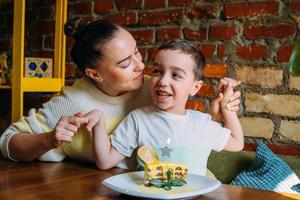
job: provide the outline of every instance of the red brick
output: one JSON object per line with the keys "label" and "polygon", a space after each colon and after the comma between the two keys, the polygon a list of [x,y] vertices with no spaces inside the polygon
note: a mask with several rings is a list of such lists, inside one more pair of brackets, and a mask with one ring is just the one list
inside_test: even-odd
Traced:
{"label": "red brick", "polygon": [[280,47],[278,51],[278,56],[277,60],[280,62],[288,62],[290,60],[290,56],[291,56],[293,50],[293,46],[283,46],[285,47]]}
{"label": "red brick", "polygon": [[149,61],[152,61],[153,62],[157,53],[157,48],[148,48],[147,50],[149,57],[148,55],[149,59],[148,57]]}
{"label": "red brick", "polygon": [[198,110],[202,112],[206,111],[205,110],[205,102],[201,101],[188,101],[186,104],[186,109]]}
{"label": "red brick", "polygon": [[7,12],[7,11],[11,12],[13,10],[14,6],[14,1],[10,1],[12,2],[2,3],[1,4],[1,11],[3,12]]}
{"label": "red brick", "polygon": [[169,5],[174,6],[176,6],[185,5],[193,3],[193,0],[169,0]]}
{"label": "red brick", "polygon": [[228,69],[226,64],[206,64],[205,66],[204,73],[204,77],[211,78],[222,78],[226,77],[228,73]]}
{"label": "red brick", "polygon": [[236,48],[236,52],[237,56],[243,59],[249,60],[253,60],[266,59],[267,55],[267,47],[262,45],[255,45],[251,46],[237,46]]}
{"label": "red brick", "polygon": [[76,73],[76,65],[72,63],[66,63],[66,67],[65,74],[66,77],[75,77]]}
{"label": "red brick", "polygon": [[28,38],[29,47],[31,50],[34,49],[42,49],[42,46],[43,40],[42,36],[34,36],[36,37],[32,37]]}
{"label": "red brick", "polygon": [[205,58],[207,58],[212,57],[215,51],[216,46],[214,45],[206,44],[202,44],[204,45],[200,45],[201,52],[202,52]]}
{"label": "red brick", "polygon": [[66,37],[66,44],[67,48],[71,48],[73,45],[75,41],[76,40],[72,37]]}
{"label": "red brick", "polygon": [[13,25],[13,14],[11,13],[6,13],[5,15],[7,16],[5,18],[7,19],[3,22],[5,22],[6,26],[12,29]]}
{"label": "red brick", "polygon": [[53,58],[54,53],[53,50],[42,51],[41,50],[34,52],[32,50],[31,56],[34,57],[40,57],[49,58]]}
{"label": "red brick", "polygon": [[292,1],[292,2],[288,4],[288,8],[289,8],[296,11],[300,11],[300,1]]}
{"label": "red brick", "polygon": [[218,53],[220,57],[224,57],[225,55],[225,45],[221,44],[222,45],[219,45],[218,49]]}
{"label": "red brick", "polygon": [[1,28],[0,35],[0,39],[9,38],[13,39],[12,38],[13,32],[13,27],[11,26],[7,27],[1,27],[0,30]]}
{"label": "red brick", "polygon": [[136,12],[132,11],[128,12],[123,12],[109,15],[105,17],[105,19],[109,19],[108,20],[120,25],[132,25],[137,23],[137,16]]}
{"label": "red brick", "polygon": [[176,9],[174,10],[161,11],[151,12],[141,12],[139,16],[139,24],[144,25],[157,25],[173,23],[180,23],[183,17],[183,13],[182,9]]}
{"label": "red brick", "polygon": [[146,48],[138,48],[140,53],[141,53],[141,55],[143,59],[143,61],[146,61],[147,57],[146,59],[147,53],[146,55],[147,51]]}
{"label": "red brick", "polygon": [[76,3],[72,5],[70,9],[73,16],[74,15],[90,15],[92,11],[92,7],[91,2],[79,2],[81,3]]}
{"label": "red brick", "polygon": [[118,8],[121,9],[136,9],[141,8],[142,4],[142,0],[117,0],[115,1]]}
{"label": "red brick", "polygon": [[55,5],[56,1],[57,0],[42,0],[44,1],[36,0],[31,1],[34,3],[32,4],[34,7],[39,6],[43,6],[47,5],[47,6],[51,5]]}
{"label": "red brick", "polygon": [[183,31],[184,38],[188,40],[205,40],[207,37],[207,29],[205,28],[201,28],[198,30],[193,30],[188,28],[184,28]]}
{"label": "red brick", "polygon": [[215,92],[213,86],[214,85],[204,83],[202,87],[200,89],[197,94],[199,96],[209,97],[213,97],[215,96]]}
{"label": "red brick", "polygon": [[53,18],[53,14],[54,14],[52,9],[50,8],[52,7],[42,7],[44,8],[39,8],[38,13],[38,18],[41,19],[51,19]]}
{"label": "red brick", "polygon": [[148,65],[149,66],[145,66],[144,71],[143,69],[144,74],[151,76],[152,74],[152,68],[153,70],[152,66]]}
{"label": "red brick", "polygon": [[49,48],[54,49],[54,36],[52,35],[50,36],[46,36],[44,40],[44,46],[45,48]]}
{"label": "red brick", "polygon": [[12,48],[12,40],[6,39],[0,39],[0,50],[2,51],[9,50],[7,49],[11,50]]}
{"label": "red brick", "polygon": [[40,22],[34,22],[30,24],[30,28],[29,31],[35,35],[43,34],[47,34],[54,33],[55,28],[55,24],[54,21],[42,21],[44,22],[38,21]]}
{"label": "red brick", "polygon": [[284,38],[290,36],[291,36],[295,33],[295,29],[292,25],[288,24],[280,24],[276,26],[269,26],[271,27],[263,26],[246,26],[244,29],[244,37],[248,39],[257,39],[261,38],[265,39],[270,38]]}
{"label": "red brick", "polygon": [[[300,148],[299,146],[288,144],[290,145],[283,145],[271,144],[267,144],[267,145],[274,153],[279,154],[291,155],[295,155],[299,156],[300,154]],[[249,151],[256,151],[257,145],[258,144],[246,143],[245,142],[244,149],[244,150]]]}
{"label": "red brick", "polygon": [[210,30],[210,36],[209,34],[210,39],[217,40],[229,40],[234,38],[236,34],[236,30],[234,26],[226,25],[213,25]]}
{"label": "red brick", "polygon": [[268,1],[264,2],[260,2],[244,3],[227,3],[224,8],[225,12],[225,17],[228,18],[236,18],[249,17],[253,17],[272,14],[273,15],[278,13],[278,2],[272,1]]}
{"label": "red brick", "polygon": [[157,30],[157,40],[160,41],[166,41],[172,39],[180,38],[180,34],[181,32],[180,28],[163,28],[165,29],[161,29]]}
{"label": "red brick", "polygon": [[222,8],[222,7],[220,4],[216,3],[212,4],[212,3],[209,4],[201,5],[193,7],[192,7],[186,11],[187,16],[192,19],[198,19],[204,17],[214,18],[218,17],[220,12]]}
{"label": "red brick", "polygon": [[164,8],[166,5],[166,1],[164,0],[144,0],[144,8],[147,9],[160,8]]}
{"label": "red brick", "polygon": [[148,29],[144,29],[142,30],[130,30],[130,32],[136,40],[138,44],[146,44],[153,43],[153,30]]}
{"label": "red brick", "polygon": [[99,0],[95,2],[94,7],[94,12],[97,13],[103,13],[112,12],[110,11],[114,10],[114,5],[113,0]]}

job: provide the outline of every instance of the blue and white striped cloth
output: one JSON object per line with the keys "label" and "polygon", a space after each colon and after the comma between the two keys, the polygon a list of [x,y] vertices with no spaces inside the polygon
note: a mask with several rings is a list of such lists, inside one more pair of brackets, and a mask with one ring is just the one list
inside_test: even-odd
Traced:
{"label": "blue and white striped cloth", "polygon": [[256,151],[256,158],[249,168],[243,171],[235,177],[235,179],[230,183],[233,185],[237,185],[251,188],[281,192],[287,192],[289,193],[300,194],[300,181],[298,177],[290,168],[287,164],[273,153],[266,145],[261,142],[260,141],[258,147]]}

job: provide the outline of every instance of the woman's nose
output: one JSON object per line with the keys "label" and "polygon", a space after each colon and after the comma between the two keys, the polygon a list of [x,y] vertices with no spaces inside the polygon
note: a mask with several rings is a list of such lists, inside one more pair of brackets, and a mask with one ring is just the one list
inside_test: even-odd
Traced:
{"label": "woman's nose", "polygon": [[135,63],[135,70],[139,71],[144,69],[145,67],[144,62],[143,64],[141,56],[137,55],[135,55],[133,56],[133,60]]}

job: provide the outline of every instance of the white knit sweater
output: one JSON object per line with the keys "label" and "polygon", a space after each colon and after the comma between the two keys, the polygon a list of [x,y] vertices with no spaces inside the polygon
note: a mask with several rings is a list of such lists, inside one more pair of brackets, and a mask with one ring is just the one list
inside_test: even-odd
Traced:
{"label": "white knit sweater", "polygon": [[[21,118],[18,122],[11,124],[2,135],[0,139],[0,145],[1,151],[4,157],[13,160],[9,155],[8,146],[9,141],[13,135],[20,132],[25,133],[39,134],[52,130],[62,116],[71,116],[78,112],[88,112],[94,109],[98,109],[102,111],[106,118],[106,126],[109,133],[113,131],[122,119],[132,110],[136,108],[151,104],[152,100],[148,85],[149,81],[149,77],[145,77],[145,81],[143,85],[139,90],[127,93],[123,95],[115,97],[108,96],[101,91],[93,84],[89,78],[85,77],[75,82],[72,87],[64,87],[59,95],[53,98],[45,104],[37,112],[34,108],[30,110],[28,116]],[[58,161],[62,160],[67,156],[77,160],[93,161],[92,152],[92,135],[84,129],[80,129],[71,143],[65,143],[59,148],[51,150],[40,157],[40,160],[49,161]]]}

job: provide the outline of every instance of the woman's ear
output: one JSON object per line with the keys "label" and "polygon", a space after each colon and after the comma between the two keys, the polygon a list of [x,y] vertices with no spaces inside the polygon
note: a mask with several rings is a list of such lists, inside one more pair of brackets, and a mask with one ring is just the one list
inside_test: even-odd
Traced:
{"label": "woman's ear", "polygon": [[97,82],[102,82],[103,80],[101,74],[95,70],[90,68],[86,68],[85,70],[85,74],[92,79]]}
{"label": "woman's ear", "polygon": [[194,85],[190,93],[190,96],[193,96],[199,91],[203,84],[203,81],[201,80],[199,81],[195,81]]}

